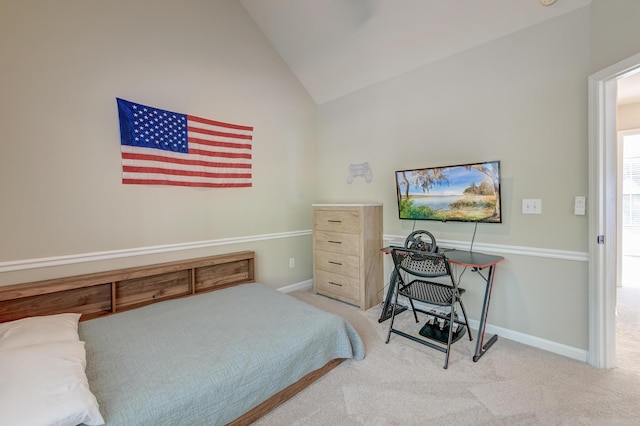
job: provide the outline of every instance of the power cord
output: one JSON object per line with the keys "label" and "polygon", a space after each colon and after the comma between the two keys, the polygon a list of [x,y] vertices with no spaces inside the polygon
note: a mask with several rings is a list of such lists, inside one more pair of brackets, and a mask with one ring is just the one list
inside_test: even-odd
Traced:
{"label": "power cord", "polygon": [[474,230],[472,237],[470,248],[470,250],[468,251],[472,252],[473,250],[473,246],[476,234],[478,223],[476,220]]}

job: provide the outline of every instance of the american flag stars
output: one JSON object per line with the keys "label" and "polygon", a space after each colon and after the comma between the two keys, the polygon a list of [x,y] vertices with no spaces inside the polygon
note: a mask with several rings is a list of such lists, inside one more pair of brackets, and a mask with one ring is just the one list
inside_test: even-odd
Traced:
{"label": "american flag stars", "polygon": [[131,107],[133,114],[133,131],[136,135],[134,140],[138,146],[161,146],[166,149],[176,152],[188,152],[188,147],[186,143],[187,139],[187,122],[186,117],[177,114],[155,109],[150,109],[138,104],[132,103]]}

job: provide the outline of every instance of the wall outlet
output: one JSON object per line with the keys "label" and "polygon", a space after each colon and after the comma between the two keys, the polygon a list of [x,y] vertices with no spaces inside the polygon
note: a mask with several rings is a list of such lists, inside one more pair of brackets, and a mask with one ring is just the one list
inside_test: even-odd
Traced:
{"label": "wall outlet", "polygon": [[295,268],[295,258],[293,257],[289,259],[289,267],[291,268]]}

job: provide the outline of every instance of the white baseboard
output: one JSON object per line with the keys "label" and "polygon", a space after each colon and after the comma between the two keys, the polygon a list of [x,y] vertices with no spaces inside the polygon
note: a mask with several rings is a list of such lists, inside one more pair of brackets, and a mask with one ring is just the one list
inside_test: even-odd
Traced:
{"label": "white baseboard", "polygon": [[[587,351],[544,339],[497,326],[487,324],[486,329],[486,333],[491,334],[496,334],[501,338],[505,338],[520,343],[580,361],[587,362]],[[479,321],[469,319],[470,328],[478,329]]]}
{"label": "white baseboard", "polygon": [[277,289],[283,293],[287,293],[299,290],[305,290],[311,288],[313,285],[313,280],[311,279],[302,282],[283,287]]}
{"label": "white baseboard", "polygon": [[[500,338],[504,338],[553,353],[581,361],[587,362],[587,351],[537,337],[487,323],[485,333],[492,335],[496,334]],[[469,318],[469,326],[473,329],[478,330],[480,321]],[[428,310],[433,307],[418,302],[414,302],[418,308]],[[408,302],[405,306],[409,309]]]}
{"label": "white baseboard", "polygon": [[[544,339],[490,324],[487,324],[485,332],[491,335],[496,334],[501,338],[505,338],[520,343],[583,362],[587,362],[587,351]],[[298,290],[304,290],[312,287],[314,280],[308,280],[277,289],[282,292],[287,293]],[[470,327],[477,330],[479,326],[479,321],[471,319],[469,319],[469,323]],[[425,304],[421,308],[430,309]]]}

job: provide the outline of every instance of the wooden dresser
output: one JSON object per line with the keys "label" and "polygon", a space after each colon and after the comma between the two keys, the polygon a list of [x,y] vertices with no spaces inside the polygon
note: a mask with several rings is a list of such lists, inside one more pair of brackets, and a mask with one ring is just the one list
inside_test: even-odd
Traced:
{"label": "wooden dresser", "polygon": [[382,204],[313,204],[313,260],[314,292],[352,304],[366,310],[380,302],[383,296],[383,259],[380,250],[383,246],[382,229]]}

